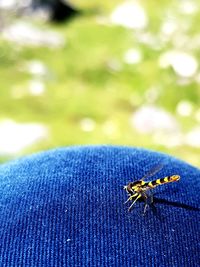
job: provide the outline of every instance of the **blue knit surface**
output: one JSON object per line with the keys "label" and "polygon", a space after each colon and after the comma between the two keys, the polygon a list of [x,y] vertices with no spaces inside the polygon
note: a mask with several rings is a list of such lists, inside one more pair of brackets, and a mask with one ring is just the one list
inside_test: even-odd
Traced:
{"label": "blue knit surface", "polygon": [[[66,267],[86,266],[93,267],[100,266],[110,267],[114,266],[137,267],[143,266],[164,267],[187,267],[200,266],[200,218],[199,213],[200,191],[200,170],[184,162],[164,154],[142,149],[116,146],[81,146],[57,149],[35,154],[0,166],[0,267],[7,267]],[[158,164],[163,164],[163,168],[148,180],[151,180],[175,174],[181,175],[180,181],[159,186],[154,191],[154,202],[156,209],[149,208],[143,217],[144,202],[138,201],[131,212],[127,210],[131,203],[123,204],[127,199],[127,193],[123,188],[128,182],[137,180]]]}

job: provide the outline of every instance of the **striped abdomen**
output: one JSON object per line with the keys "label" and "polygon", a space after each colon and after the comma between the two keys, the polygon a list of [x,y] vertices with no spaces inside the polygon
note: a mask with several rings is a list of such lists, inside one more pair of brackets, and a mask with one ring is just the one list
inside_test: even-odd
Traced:
{"label": "striped abdomen", "polygon": [[147,182],[146,186],[151,187],[149,188],[153,188],[159,185],[160,185],[172,182],[178,181],[180,178],[180,176],[178,175],[171,175],[173,176],[168,176],[163,178],[157,179],[153,181],[149,182]]}

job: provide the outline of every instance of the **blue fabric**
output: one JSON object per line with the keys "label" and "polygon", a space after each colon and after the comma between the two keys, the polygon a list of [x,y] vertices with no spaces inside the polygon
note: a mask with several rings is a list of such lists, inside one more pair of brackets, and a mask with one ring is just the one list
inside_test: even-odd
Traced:
{"label": "blue fabric", "polygon": [[[132,266],[167,266],[171,267],[200,266],[200,250],[199,246],[200,220],[199,213],[200,171],[184,162],[163,154],[141,149],[110,146],[82,146],[58,149],[32,155],[0,166],[0,266],[11,267],[23,266],[31,267],[96,266]],[[149,208],[146,215],[142,215],[144,203],[137,202],[132,212],[128,212],[128,204],[124,204],[127,198],[127,194],[123,188],[128,182],[139,179],[153,167],[160,163],[164,165],[161,171],[150,179],[176,174],[181,176],[181,181],[160,186],[154,190],[156,211]]]}

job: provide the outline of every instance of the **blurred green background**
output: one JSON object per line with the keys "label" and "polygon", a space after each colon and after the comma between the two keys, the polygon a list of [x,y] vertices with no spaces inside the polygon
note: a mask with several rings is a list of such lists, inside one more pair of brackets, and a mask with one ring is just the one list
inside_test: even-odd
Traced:
{"label": "blurred green background", "polygon": [[0,32],[0,163],[23,155],[60,146],[65,146],[81,144],[111,144],[137,146],[169,153],[200,167],[200,108],[199,104],[200,88],[200,71],[199,67],[200,49],[200,34],[199,30],[200,16],[200,4],[198,0],[171,0],[159,2],[155,0],[141,1],[104,1],[75,0],[72,6],[81,12],[70,19],[59,23],[51,20],[47,20],[49,9],[33,9],[21,7],[20,12],[14,10],[4,3],[1,7]]}

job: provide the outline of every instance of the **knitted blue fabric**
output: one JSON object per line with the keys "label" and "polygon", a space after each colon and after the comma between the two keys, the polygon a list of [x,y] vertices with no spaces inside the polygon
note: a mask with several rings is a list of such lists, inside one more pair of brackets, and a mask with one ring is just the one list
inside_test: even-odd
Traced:
{"label": "knitted blue fabric", "polygon": [[[43,267],[110,266],[131,266],[175,267],[200,266],[200,250],[199,245],[200,221],[199,213],[200,171],[188,164],[167,155],[146,150],[126,147],[104,146],[80,146],[53,150],[32,155],[0,166],[0,266],[11,267]],[[154,199],[156,210],[149,208],[145,216],[142,215],[144,203],[138,201],[131,212],[128,212],[128,203],[124,204],[127,198],[127,194],[123,187],[129,182],[140,178],[158,164],[163,164],[163,168],[151,179],[177,174],[181,176],[180,181],[160,186],[154,190]]]}

